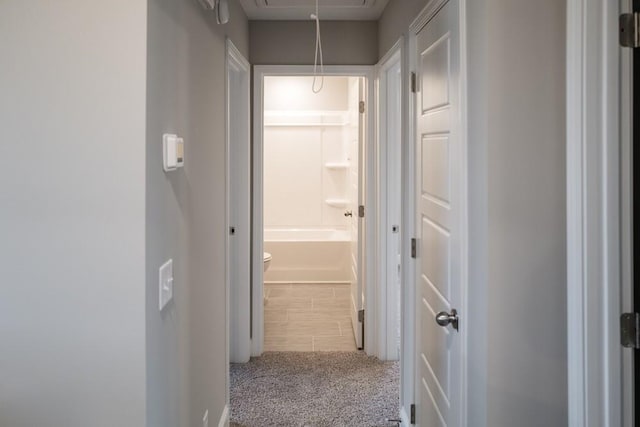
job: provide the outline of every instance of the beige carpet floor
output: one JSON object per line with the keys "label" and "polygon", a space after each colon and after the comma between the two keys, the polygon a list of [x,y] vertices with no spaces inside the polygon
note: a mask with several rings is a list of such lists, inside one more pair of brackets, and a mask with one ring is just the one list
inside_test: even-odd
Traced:
{"label": "beige carpet floor", "polygon": [[231,364],[231,426],[247,427],[396,427],[397,423],[389,420],[397,419],[399,412],[399,366],[397,362],[382,362],[361,352],[269,352],[245,364]]}

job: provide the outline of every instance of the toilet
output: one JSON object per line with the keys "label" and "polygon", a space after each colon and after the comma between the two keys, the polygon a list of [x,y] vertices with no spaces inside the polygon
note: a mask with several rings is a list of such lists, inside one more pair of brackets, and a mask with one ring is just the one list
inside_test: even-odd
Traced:
{"label": "toilet", "polygon": [[270,253],[264,251],[263,256],[264,267],[263,271],[265,272],[268,270],[272,257]]}

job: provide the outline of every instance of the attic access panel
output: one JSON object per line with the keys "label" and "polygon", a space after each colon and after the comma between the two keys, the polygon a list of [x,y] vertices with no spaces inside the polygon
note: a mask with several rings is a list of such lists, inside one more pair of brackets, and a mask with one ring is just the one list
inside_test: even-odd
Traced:
{"label": "attic access panel", "polygon": [[[303,8],[315,7],[315,0],[256,0],[256,3],[259,8],[296,8],[305,7]],[[323,7],[346,8],[367,8],[372,7],[376,0],[319,0],[319,6]]]}

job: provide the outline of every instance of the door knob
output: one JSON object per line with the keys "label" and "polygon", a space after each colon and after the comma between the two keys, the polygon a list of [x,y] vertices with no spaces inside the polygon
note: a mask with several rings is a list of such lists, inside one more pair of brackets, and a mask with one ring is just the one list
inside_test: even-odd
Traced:
{"label": "door knob", "polygon": [[346,211],[344,214],[345,217],[352,217],[352,211]]}
{"label": "door knob", "polygon": [[458,317],[456,309],[452,309],[450,314],[444,311],[438,313],[435,318],[437,324],[441,326],[445,327],[450,324],[457,332],[458,328]]}

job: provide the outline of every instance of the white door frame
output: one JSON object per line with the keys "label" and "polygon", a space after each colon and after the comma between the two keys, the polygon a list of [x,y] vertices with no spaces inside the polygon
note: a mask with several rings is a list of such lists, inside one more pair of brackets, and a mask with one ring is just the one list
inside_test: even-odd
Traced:
{"label": "white door frame", "polygon": [[[250,294],[250,271],[247,263],[238,261],[249,259],[250,253],[250,171],[250,64],[228,38],[226,44],[226,71],[225,86],[226,120],[225,133],[226,137],[225,154],[226,158],[225,185],[225,272],[226,320],[227,376],[229,362],[247,362],[250,356],[250,321],[247,316],[242,316],[237,300],[243,299],[249,302]],[[231,277],[241,278],[232,288]],[[241,78],[239,82],[232,79],[234,75],[240,74]],[[230,233],[231,226],[237,230],[232,238]],[[236,191],[239,186],[243,191]],[[232,247],[231,238],[235,239]],[[238,120],[244,115],[244,119]],[[234,194],[232,187],[236,190]]]}
{"label": "white door frame", "polygon": [[630,275],[620,268],[629,269],[628,249],[629,241],[620,238],[630,234],[629,210],[621,211],[620,204],[629,196],[630,124],[630,51],[618,48],[618,16],[628,1],[588,0],[568,0],[567,19],[567,290],[569,426],[597,427],[631,426],[632,403],[630,393],[629,373],[630,351],[623,351],[620,345],[619,318],[622,310],[629,310],[631,286]]}
{"label": "white door frame", "polygon": [[[461,292],[462,296],[459,320],[459,331],[461,343],[461,360],[460,372],[462,396],[460,396],[461,408],[460,420],[463,427],[468,424],[467,415],[468,411],[467,404],[467,368],[469,364],[467,322],[469,316],[468,291],[468,171],[468,128],[467,111],[468,107],[467,86],[467,38],[466,0],[459,0],[460,59],[460,126],[461,163],[460,170],[462,174],[460,193],[465,206],[461,207]],[[415,403],[415,386],[413,379],[417,370],[417,360],[415,360],[416,329],[418,318],[414,306],[417,293],[415,277],[417,264],[410,255],[410,239],[416,236],[417,225],[415,221],[416,195],[415,141],[416,135],[416,104],[415,93],[408,97],[408,110],[407,119],[409,131],[407,149],[403,157],[404,180],[409,201],[406,212],[403,216],[403,228],[407,231],[403,236],[403,283],[407,292],[403,299],[403,322],[407,323],[407,336],[413,337],[408,347],[413,358],[413,365],[407,368],[411,381],[412,403]],[[409,27],[408,50],[409,69],[411,73],[416,73],[418,67],[417,44],[417,34],[449,0],[430,0]],[[403,426],[410,426],[408,400],[401,402],[401,417]]]}
{"label": "white door frame", "polygon": [[[263,142],[264,76],[313,76],[313,66],[285,65],[274,65],[272,66],[253,66],[254,109],[253,124],[253,184],[252,207],[252,308],[246,307],[246,313],[252,313],[252,356],[262,355],[264,345],[263,268],[263,213],[264,199],[263,176]],[[375,181],[376,173],[374,160],[377,153],[375,132],[376,122],[374,104],[375,66],[324,66],[324,74],[328,76],[343,76],[364,77],[367,81],[367,97],[366,104],[367,118],[366,137],[365,192],[366,205],[371,208],[365,209],[365,235],[374,237],[376,232],[375,195]],[[374,263],[375,255],[375,244],[367,245],[364,255],[365,269],[364,279],[369,286],[365,286],[365,346],[364,351],[368,354],[373,354],[376,346],[375,319],[375,295],[376,272]]]}
{"label": "white door frame", "polygon": [[[375,355],[382,360],[398,360],[396,344],[399,314],[398,309],[399,302],[395,290],[395,279],[398,260],[391,242],[393,225],[401,227],[401,217],[393,218],[389,215],[388,207],[397,205],[400,209],[403,204],[396,201],[402,197],[401,178],[402,169],[400,165],[389,162],[391,150],[397,151],[397,155],[400,159],[403,142],[402,134],[403,124],[402,108],[388,108],[387,89],[388,91],[387,71],[394,67],[400,66],[400,87],[401,105],[404,100],[404,75],[403,52],[404,38],[400,38],[377,64],[377,92],[378,122],[378,155],[376,159],[378,173],[377,180],[377,216],[378,220],[377,235],[377,263],[376,299],[378,303],[376,310],[377,347]],[[397,129],[401,132],[400,141],[389,140],[388,133],[389,129]]]}

